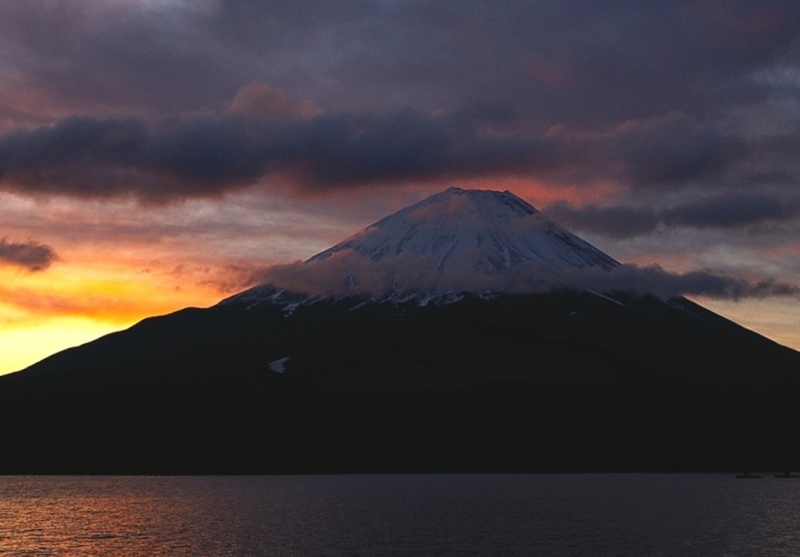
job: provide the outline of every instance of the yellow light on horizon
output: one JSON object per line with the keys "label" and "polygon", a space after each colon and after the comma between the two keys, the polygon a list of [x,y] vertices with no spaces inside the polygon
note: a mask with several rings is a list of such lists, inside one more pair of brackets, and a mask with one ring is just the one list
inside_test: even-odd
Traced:
{"label": "yellow light on horizon", "polygon": [[90,263],[80,266],[56,266],[42,273],[23,273],[7,269],[0,269],[0,375],[21,370],[59,351],[85,343],[112,332],[124,329],[145,318],[169,313],[186,307],[211,305],[223,296],[212,287],[199,285],[193,276],[181,286],[164,284],[163,277],[139,272],[137,265],[126,267],[117,263]]}
{"label": "yellow light on horizon", "polygon": [[116,324],[100,322],[85,318],[59,317],[35,324],[0,330],[0,375],[2,375],[21,370],[59,351],[89,342],[109,333],[126,328]]}
{"label": "yellow light on horizon", "polygon": [[742,326],[752,330],[778,343],[793,349],[800,351],[800,305],[792,297],[787,304],[787,299],[778,297],[774,298],[752,299],[739,301],[706,299],[698,297],[698,303],[710,310]]}

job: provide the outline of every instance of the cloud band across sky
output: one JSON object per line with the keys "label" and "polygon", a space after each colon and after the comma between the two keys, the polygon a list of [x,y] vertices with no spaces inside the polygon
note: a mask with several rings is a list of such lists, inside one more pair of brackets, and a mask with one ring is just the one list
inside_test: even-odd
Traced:
{"label": "cloud band across sky", "polygon": [[759,157],[760,144],[699,124],[685,114],[674,112],[658,118],[624,123],[608,133],[579,133],[559,126],[543,134],[502,131],[512,117],[502,111],[485,109],[442,115],[427,115],[409,110],[387,114],[370,113],[322,115],[285,121],[238,113],[209,116],[189,116],[167,122],[149,123],[139,119],[102,119],[91,117],[68,117],[51,126],[10,132],[0,136],[0,189],[27,194],[56,194],[85,198],[105,198],[129,195],[144,201],[163,202],[195,197],[211,197],[244,188],[269,177],[278,177],[307,192],[406,182],[433,183],[484,176],[524,176],[557,185],[608,182],[635,190],[714,183],[718,186],[739,184],[749,175],[763,177],[768,169],[778,182],[795,178],[797,161],[782,156],[766,170]]}
{"label": "cloud band across sky", "polygon": [[777,224],[790,222],[800,216],[800,197],[785,196],[782,200],[779,195],[734,192],[666,208],[656,208],[649,206],[610,206],[602,207],[592,204],[577,208],[566,202],[557,202],[548,207],[547,214],[566,224],[612,238],[629,238],[654,232],[659,227],[684,227],[699,230],[709,229],[726,230],[744,229],[771,223]]}
{"label": "cloud band across sky", "polygon": [[[623,292],[641,296],[652,295],[667,299],[683,296],[699,296],[723,300],[740,300],[750,298],[785,297],[800,298],[800,286],[772,279],[752,281],[708,270],[693,271],[684,273],[670,272],[658,265],[639,266],[632,264],[624,264],[608,269],[596,267],[570,269],[556,275],[531,263],[519,263],[501,274],[475,270],[468,272],[429,272],[430,266],[423,256],[409,254],[387,263],[349,252],[345,263],[337,259],[312,260],[274,267],[260,274],[261,281],[278,289],[317,297],[357,295],[368,296],[387,296],[395,293],[408,294],[433,290],[451,291],[456,284],[459,289],[473,292],[490,291],[498,293],[526,294],[547,292],[557,289],[574,289],[595,291],[604,293]],[[413,269],[425,269],[421,273]]]}

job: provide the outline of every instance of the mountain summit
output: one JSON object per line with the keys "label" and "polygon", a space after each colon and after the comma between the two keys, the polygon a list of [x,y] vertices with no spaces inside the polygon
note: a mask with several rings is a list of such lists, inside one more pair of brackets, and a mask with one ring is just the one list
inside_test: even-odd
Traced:
{"label": "mountain summit", "polygon": [[302,263],[276,268],[267,282],[226,301],[229,302],[283,301],[289,292],[317,297],[356,295],[428,298],[462,292],[520,293],[547,290],[565,274],[590,268],[608,271],[619,265],[616,260],[550,220],[532,206],[509,191],[467,190],[453,187],[377,221],[349,238]]}
{"label": "mountain summit", "polygon": [[533,207],[509,191],[469,190],[451,188],[378,221],[355,235],[311,258],[309,263],[357,256],[379,264],[394,262],[405,264],[429,262],[434,264],[426,269],[429,274],[437,272],[451,278],[460,273],[508,274],[515,267],[528,264],[543,273],[559,274],[566,268],[597,266],[608,269],[618,264],[614,259],[549,220]]}

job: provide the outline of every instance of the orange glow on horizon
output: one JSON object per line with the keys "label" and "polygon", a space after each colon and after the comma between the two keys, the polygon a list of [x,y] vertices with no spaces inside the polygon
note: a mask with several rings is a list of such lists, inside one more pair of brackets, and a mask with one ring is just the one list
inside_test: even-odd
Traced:
{"label": "orange glow on horizon", "polygon": [[105,334],[125,328],[147,317],[169,313],[190,306],[206,307],[219,301],[225,294],[211,282],[204,283],[201,276],[190,276],[190,270],[166,280],[164,274],[143,272],[136,262],[126,265],[122,261],[109,263],[87,262],[80,265],[56,264],[46,271],[31,273],[0,266],[0,370],[0,374],[17,371],[57,351],[87,342]]}
{"label": "orange glow on horizon", "polygon": [[56,317],[39,322],[28,323],[10,328],[0,327],[0,375],[18,371],[59,351],[86,343],[109,333],[125,328],[129,323],[113,325],[88,319]]}
{"label": "orange glow on horizon", "polygon": [[226,204],[197,201],[155,208],[143,208],[128,200],[96,202],[62,198],[36,199],[0,193],[0,237],[24,242],[28,237],[52,248],[58,259],[45,269],[34,273],[10,262],[0,262],[0,374],[17,371],[58,351],[129,326],[145,318],[170,313],[186,307],[207,307],[256,283],[266,266],[309,256],[327,247],[319,238],[329,235],[334,242],[340,240],[347,217],[326,218],[321,210],[309,217],[282,199],[253,202],[253,195],[231,196]]}
{"label": "orange glow on horizon", "polygon": [[695,300],[706,308],[783,345],[800,351],[800,304],[787,304],[784,298],[769,298],[739,301],[723,300],[715,300],[699,297]]}

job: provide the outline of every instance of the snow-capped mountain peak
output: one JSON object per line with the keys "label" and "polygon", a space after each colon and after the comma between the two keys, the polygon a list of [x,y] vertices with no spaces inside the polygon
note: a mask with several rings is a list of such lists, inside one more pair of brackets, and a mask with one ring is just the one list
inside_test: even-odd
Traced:
{"label": "snow-capped mountain peak", "polygon": [[340,243],[310,258],[309,262],[318,262],[351,252],[371,261],[379,262],[408,257],[436,260],[435,266],[424,271],[445,273],[452,269],[466,273],[475,272],[502,273],[521,263],[532,262],[550,271],[558,273],[569,267],[599,266],[607,269],[618,264],[615,260],[549,220],[532,206],[509,191],[467,190],[453,187],[386,217]]}
{"label": "snow-capped mountain peak", "polygon": [[554,283],[563,273],[589,268],[609,270],[619,265],[614,259],[550,220],[525,201],[510,192],[450,188],[384,218],[302,263],[275,268],[266,283],[233,297],[229,301],[250,302],[287,301],[287,295],[299,301],[309,296],[319,297],[358,295],[373,297],[429,297],[463,292],[519,292]]}

